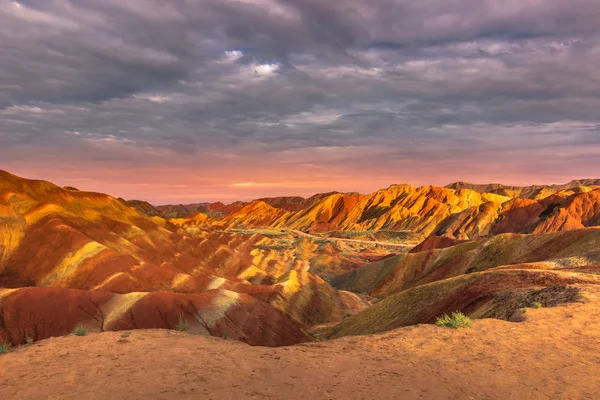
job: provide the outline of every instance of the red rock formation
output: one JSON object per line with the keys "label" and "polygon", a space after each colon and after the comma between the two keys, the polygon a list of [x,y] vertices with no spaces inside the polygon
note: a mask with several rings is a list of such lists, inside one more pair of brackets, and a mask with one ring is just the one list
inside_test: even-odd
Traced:
{"label": "red rock formation", "polygon": [[526,232],[532,224],[536,222],[538,218],[545,208],[539,201],[517,198],[505,203],[502,211],[499,216],[499,220],[495,224],[492,229],[492,233],[497,234],[513,232]]}
{"label": "red rock formation", "polygon": [[[46,182],[25,180],[4,172],[0,177],[0,214],[3,224],[0,228],[0,287],[15,288],[26,286],[42,286],[124,294],[168,291],[195,294],[218,288],[227,289],[254,298],[291,316],[305,327],[314,321],[333,322],[341,319],[357,300],[350,295],[339,292],[306,270],[315,257],[325,261],[336,256],[335,269],[342,262],[353,265],[342,256],[337,259],[338,249],[324,248],[319,252],[316,245],[298,239],[305,258],[296,259],[294,251],[257,247],[267,239],[262,235],[216,232],[206,228],[208,218],[203,214],[194,214],[190,218],[167,220],[142,214],[122,201],[102,194],[66,190]],[[265,207],[270,213],[273,208],[265,203],[256,202],[248,206]],[[300,293],[307,296],[304,302],[297,302]],[[295,270],[301,272],[301,279],[296,279]],[[288,282],[286,277],[294,277],[293,282]],[[242,308],[240,312],[253,311]]]}
{"label": "red rock formation", "polygon": [[523,187],[515,186],[508,186],[500,184],[472,184],[465,182],[459,182],[451,183],[445,187],[456,190],[461,189],[467,189],[476,191],[482,193],[494,193],[515,198],[542,199],[556,193],[569,190],[576,192],[584,191],[591,187],[600,186],[600,179],[584,179],[580,180],[574,180],[566,184],[560,185],[535,185]]}
{"label": "red rock formation", "polygon": [[178,325],[191,333],[222,337],[225,333],[229,338],[242,341],[252,345],[279,346],[305,342],[311,339],[287,315],[271,306],[248,295],[224,290],[215,290],[193,295],[188,295],[165,292],[116,294],[94,291],[86,291],[58,288],[41,288],[0,289],[0,343],[8,339],[15,344],[24,343],[26,338],[37,340],[71,333],[77,325],[95,331],[105,331],[158,328],[163,329],[176,329]]}
{"label": "red rock formation", "polygon": [[[551,269],[571,268],[600,263],[596,248],[598,229],[571,229],[597,225],[600,221],[600,190],[562,191],[542,200],[515,199],[471,190],[399,185],[368,195],[329,193],[308,198],[273,198],[235,205],[217,224],[203,212],[183,218],[166,219],[145,214],[121,200],[102,194],[60,188],[48,182],[26,180],[0,171],[0,287],[17,288],[17,292],[3,291],[3,305],[18,293],[26,294],[23,305],[44,300],[46,296],[60,308],[65,300],[53,300],[61,296],[92,299],[114,311],[113,302],[135,300],[131,318],[120,316],[125,327],[154,325],[159,315],[165,328],[172,323],[175,311],[190,300],[203,310],[214,306],[210,290],[219,289],[236,303],[224,320],[205,330],[214,335],[229,329],[239,338],[250,343],[282,343],[289,339],[274,339],[265,332],[271,330],[270,322],[263,322],[261,315],[276,320],[283,315],[304,329],[316,324],[337,322],[365,307],[366,303],[355,295],[335,289],[313,272],[329,276],[361,267],[369,258],[380,261],[331,279],[337,288],[383,296],[469,273],[510,265]],[[410,253],[385,258],[380,254],[342,251],[331,242],[321,246],[314,239],[292,236],[291,229],[320,232],[397,230],[445,236],[427,240]],[[87,321],[65,305],[67,318],[46,330],[63,332],[73,324]],[[12,320],[8,333],[12,337],[22,320]],[[459,242],[455,239],[488,238],[480,242]],[[40,291],[28,292],[23,286],[40,286]],[[85,295],[62,290],[66,288],[84,290]],[[36,305],[15,307],[11,309],[33,310]],[[260,234],[245,227],[264,227]],[[200,329],[201,321],[196,321],[193,329]],[[520,235],[515,232],[535,232],[531,235]],[[155,316],[152,306],[161,309]],[[290,332],[292,342],[299,339]],[[221,231],[227,228],[243,228],[237,230]],[[253,320],[253,328],[245,324]]]}
{"label": "red rock formation", "polygon": [[537,268],[552,269],[560,269],[572,266],[586,267],[600,263],[600,252],[596,246],[600,237],[600,228],[587,228],[576,230],[538,234],[523,235],[517,234],[501,234],[487,240],[465,242],[449,247],[397,255],[350,272],[336,276],[331,281],[332,285],[339,289],[366,293],[376,296],[385,296],[418,286],[455,277],[464,274],[483,271],[502,266],[518,265],[520,269],[524,264],[533,265]]}
{"label": "red rock formation", "polygon": [[558,204],[560,205],[551,211],[545,220],[539,223],[534,230],[535,233],[549,232],[581,228],[588,226],[594,226],[600,224],[600,188],[592,191],[574,194],[568,197]]}
{"label": "red rock formation", "polygon": [[[428,186],[415,188],[409,185],[396,185],[369,195],[332,193],[318,194],[307,199],[300,197],[284,197],[264,198],[248,203],[235,203],[229,206],[217,202],[207,208],[221,210],[223,219],[214,223],[221,229],[236,227],[288,228],[310,232],[351,231],[375,231],[384,230],[407,231],[426,236],[432,235],[445,236],[458,239],[476,239],[502,233],[512,233],[546,232],[571,229],[600,224],[600,212],[590,204],[595,204],[598,191],[591,186],[581,185],[598,183],[593,180],[581,180],[564,185],[536,186],[522,188],[499,185],[473,185],[459,182],[444,188]],[[571,208],[567,213],[559,211],[548,219],[552,207]]]}
{"label": "red rock formation", "polygon": [[[405,326],[435,322],[436,318],[446,313],[460,311],[473,316],[484,316],[497,305],[496,299],[501,299],[506,303],[511,297],[519,298],[527,288],[531,294],[541,287],[551,288],[559,285],[600,284],[600,277],[592,274],[524,269],[499,269],[461,276],[454,279],[445,280],[413,288],[391,296],[328,330],[325,335],[329,338],[337,338],[349,335],[361,335],[378,333]],[[519,311],[517,302],[513,311]],[[505,296],[496,298],[496,294]]]}

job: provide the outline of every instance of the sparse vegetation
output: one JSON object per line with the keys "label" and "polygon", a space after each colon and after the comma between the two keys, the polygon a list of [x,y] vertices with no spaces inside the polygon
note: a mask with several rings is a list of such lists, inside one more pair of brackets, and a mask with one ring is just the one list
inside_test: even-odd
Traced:
{"label": "sparse vegetation", "polygon": [[495,296],[493,304],[480,318],[496,318],[513,322],[520,322],[524,321],[524,314],[531,308],[537,308],[536,304],[540,307],[553,307],[562,304],[582,301],[582,299],[579,288],[565,285],[557,285],[537,290],[533,289],[526,289],[512,290]]}
{"label": "sparse vegetation", "polygon": [[353,238],[363,236],[367,236],[377,231],[371,230],[367,231],[338,231],[330,232],[327,234],[331,237],[338,238]]}
{"label": "sparse vegetation", "polygon": [[254,244],[253,247],[258,249],[265,250],[285,250],[294,248],[294,244],[285,242],[284,243],[264,244]]}
{"label": "sparse vegetation", "polygon": [[410,241],[419,241],[420,236],[410,231],[398,231],[376,230],[367,230],[365,231],[335,231],[327,233],[328,237],[333,238],[354,239],[385,242],[396,244],[397,243],[406,243]]}
{"label": "sparse vegetation", "polygon": [[222,337],[224,340],[227,340],[229,336],[227,332],[223,332]]}
{"label": "sparse vegetation", "polygon": [[87,334],[87,329],[82,326],[79,326],[75,328],[73,332],[73,335],[78,336],[86,336]]}
{"label": "sparse vegetation", "polygon": [[288,236],[291,234],[285,231],[272,229],[267,229],[255,228],[257,229],[248,228],[244,229],[240,228],[234,228],[229,231],[223,231],[223,233],[229,233],[233,232],[247,235],[251,235],[260,234],[264,236],[271,237],[275,237]]}
{"label": "sparse vegetation", "polygon": [[187,319],[181,314],[179,316],[178,322],[176,326],[176,330],[179,331],[187,332],[189,328],[189,323]]}
{"label": "sparse vegetation", "polygon": [[0,354],[5,354],[10,352],[12,348],[11,347],[10,343],[6,342],[2,342],[4,343],[0,343]]}
{"label": "sparse vegetation", "polygon": [[437,318],[436,323],[437,326],[449,327],[454,329],[463,328],[467,328],[471,327],[471,320],[466,316],[460,312],[454,312],[450,315],[445,314],[441,317]]}
{"label": "sparse vegetation", "polygon": [[34,339],[27,335],[26,335],[24,339],[25,340],[25,344],[28,345],[32,345],[35,341]]}

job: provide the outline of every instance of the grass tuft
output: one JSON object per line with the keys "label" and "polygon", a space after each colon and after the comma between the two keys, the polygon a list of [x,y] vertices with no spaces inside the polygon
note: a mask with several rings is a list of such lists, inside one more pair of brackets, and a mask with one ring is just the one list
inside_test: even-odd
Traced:
{"label": "grass tuft", "polygon": [[534,302],[532,306],[533,308],[538,309],[542,307],[542,304],[539,302]]}
{"label": "grass tuft", "polygon": [[73,332],[73,335],[78,336],[86,336],[87,334],[87,329],[81,326],[79,326],[75,328]]}
{"label": "grass tuft", "polygon": [[223,332],[222,337],[223,339],[227,340],[229,336],[227,332]]}
{"label": "grass tuft", "polygon": [[527,307],[523,307],[522,309],[521,307],[521,311],[523,314],[527,313],[528,309]]}
{"label": "grass tuft", "polygon": [[455,329],[462,328],[467,328],[471,327],[471,320],[466,316],[460,312],[453,312],[450,316],[446,314],[441,317],[437,318],[436,323],[437,326],[447,327]]}
{"label": "grass tuft", "polygon": [[5,342],[4,343],[0,343],[0,354],[4,354],[9,353],[12,349],[12,348],[10,344],[11,343]]}
{"label": "grass tuft", "polygon": [[181,313],[179,316],[178,322],[176,326],[176,330],[178,331],[187,332],[189,328],[189,323]]}

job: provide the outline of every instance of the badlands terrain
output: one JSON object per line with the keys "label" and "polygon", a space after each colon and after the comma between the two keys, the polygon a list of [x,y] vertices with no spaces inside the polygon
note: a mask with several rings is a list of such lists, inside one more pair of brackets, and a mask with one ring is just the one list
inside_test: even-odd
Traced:
{"label": "badlands terrain", "polygon": [[[397,185],[369,194],[331,192],[308,197],[266,198],[248,202],[158,206],[22,178],[0,170],[0,341],[7,354],[0,354],[0,398],[279,398],[351,399],[392,398],[595,398],[598,386],[600,273],[600,180],[573,181],[564,185],[515,187],[457,182],[444,187]],[[433,325],[439,316],[458,311],[473,319],[473,328],[453,329]],[[85,337],[70,335],[76,328],[89,333]]]}

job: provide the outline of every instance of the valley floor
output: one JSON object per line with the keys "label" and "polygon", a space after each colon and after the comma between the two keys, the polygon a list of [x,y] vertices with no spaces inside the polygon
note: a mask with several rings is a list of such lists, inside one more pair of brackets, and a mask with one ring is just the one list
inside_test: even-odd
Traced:
{"label": "valley floor", "polygon": [[548,308],[528,310],[526,322],[513,323],[497,320],[475,320],[471,329],[455,330],[428,325],[403,328],[385,334],[357,337],[278,348],[252,347],[240,342],[163,330],[93,333],[83,337],[51,338],[0,356],[0,399],[11,399],[303,399],[595,399],[600,388],[600,289],[584,286],[582,292],[587,302]]}

